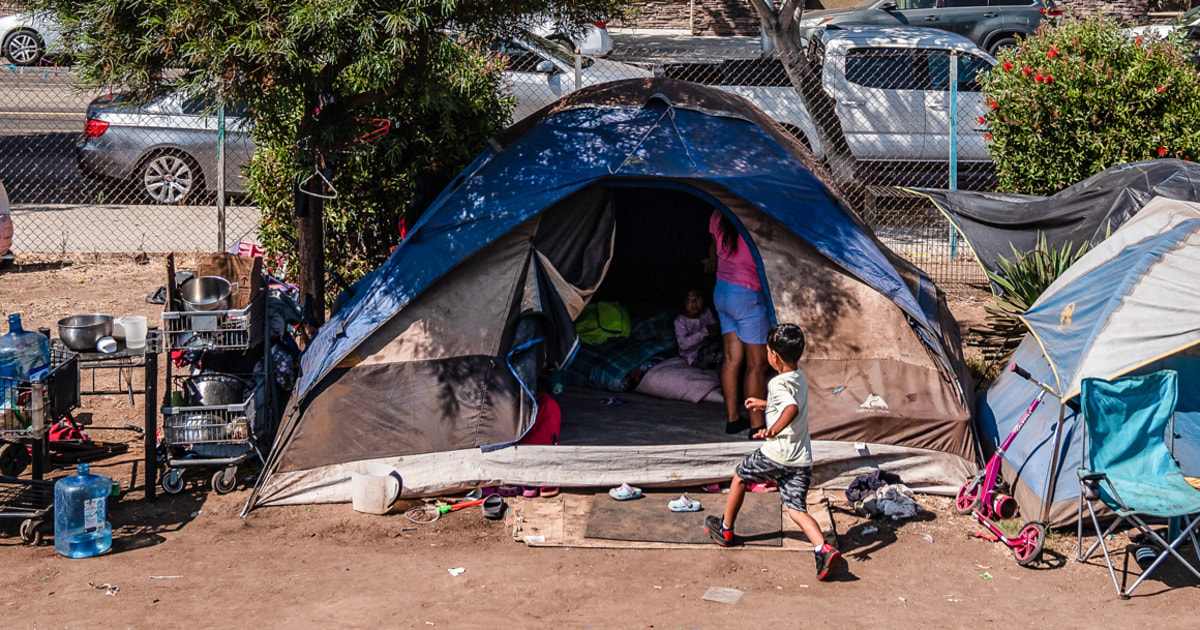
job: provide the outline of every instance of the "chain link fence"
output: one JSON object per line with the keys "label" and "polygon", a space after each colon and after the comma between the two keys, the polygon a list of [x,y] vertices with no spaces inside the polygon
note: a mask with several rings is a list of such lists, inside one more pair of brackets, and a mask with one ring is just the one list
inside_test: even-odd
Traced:
{"label": "chain link fence", "polygon": [[[578,57],[554,42],[533,38],[501,47],[508,60],[507,82],[518,100],[516,120],[582,86],[635,77],[666,76],[710,85],[748,98],[800,139],[818,158],[826,155],[816,126],[837,123],[842,129],[866,192],[860,212],[884,243],[925,270],[947,291],[981,285],[986,281],[970,250],[928,200],[898,187],[989,189],[993,183],[981,121],[987,109],[975,76],[991,67],[990,57],[941,49],[857,47],[810,51],[806,59],[833,103],[826,120],[808,112],[789,79],[786,60],[777,55],[719,56],[621,48],[605,59]],[[218,120],[206,102],[169,97],[134,111],[107,94],[80,92],[70,71],[52,67],[0,66],[0,178],[9,192],[16,228],[13,249],[25,256],[55,257],[77,252],[120,252],[215,251],[218,245]],[[225,111],[225,244],[255,239],[259,215],[242,191],[242,169],[254,149],[239,111]]]}
{"label": "chain link fence", "polygon": [[[167,97],[136,111],[115,100],[112,94],[81,91],[70,70],[52,66],[0,66],[0,178],[10,199],[15,230],[12,248],[24,259],[62,257],[75,253],[148,253],[178,251],[214,251],[219,245],[216,166],[218,130],[216,117],[203,115],[207,104]],[[259,213],[237,194],[242,191],[241,167],[246,163],[253,148],[236,115],[230,115],[226,127],[226,189],[229,193],[225,219],[225,239],[229,245],[241,238],[254,239]]]}

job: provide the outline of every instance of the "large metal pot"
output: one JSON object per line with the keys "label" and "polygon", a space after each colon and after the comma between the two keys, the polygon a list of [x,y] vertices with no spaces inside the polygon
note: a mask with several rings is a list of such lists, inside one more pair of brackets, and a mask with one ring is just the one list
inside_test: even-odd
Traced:
{"label": "large metal pot", "polygon": [[65,345],[70,349],[77,352],[95,352],[97,343],[101,338],[111,336],[113,324],[113,317],[108,314],[93,313],[64,318],[58,322],[58,334]]}
{"label": "large metal pot", "polygon": [[186,379],[183,385],[184,405],[191,406],[239,405],[245,401],[245,393],[249,386],[247,382],[242,379],[232,375],[220,373],[205,373]]}
{"label": "large metal pot", "polygon": [[201,311],[228,310],[228,298],[239,291],[238,285],[230,282],[219,276],[199,276],[189,280],[180,287],[180,294],[186,311]]}

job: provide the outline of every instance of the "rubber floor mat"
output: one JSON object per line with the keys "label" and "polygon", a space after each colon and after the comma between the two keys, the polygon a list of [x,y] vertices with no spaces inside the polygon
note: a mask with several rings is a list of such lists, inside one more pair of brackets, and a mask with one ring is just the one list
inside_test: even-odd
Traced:
{"label": "rubber floor mat", "polygon": [[[706,515],[723,515],[726,494],[689,493],[689,498],[702,502],[703,509],[697,512],[677,513],[668,510],[668,502],[679,497],[681,492],[660,492],[650,491],[643,498],[625,501],[614,501],[606,492],[594,495],[586,529],[586,537],[596,539],[694,544],[712,541],[703,526]],[[741,543],[752,546],[782,546],[782,508],[778,492],[764,493],[747,493],[736,523],[735,530]]]}

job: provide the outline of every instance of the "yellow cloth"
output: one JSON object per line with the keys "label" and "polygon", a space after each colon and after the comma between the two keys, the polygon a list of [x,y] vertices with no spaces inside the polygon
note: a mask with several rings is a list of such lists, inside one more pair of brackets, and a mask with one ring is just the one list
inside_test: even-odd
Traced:
{"label": "yellow cloth", "polygon": [[1185,479],[1190,485],[1200,491],[1200,478],[1192,477],[1185,477]]}

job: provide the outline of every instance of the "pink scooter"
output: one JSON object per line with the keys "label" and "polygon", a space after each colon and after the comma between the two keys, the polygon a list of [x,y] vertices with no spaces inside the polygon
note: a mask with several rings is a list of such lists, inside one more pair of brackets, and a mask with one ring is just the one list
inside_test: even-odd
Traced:
{"label": "pink scooter", "polygon": [[[1011,496],[996,493],[996,485],[999,478],[1002,458],[1006,450],[1043,400],[1047,392],[1044,388],[1032,402],[1001,446],[991,457],[983,471],[965,483],[956,495],[955,506],[960,514],[973,515],[978,522],[990,532],[993,538],[1011,548],[1019,566],[1026,566],[1037,561],[1041,556],[1046,536],[1046,527],[1040,522],[1030,522],[1025,524],[1015,537],[1010,538],[994,523],[996,519],[1004,520],[1015,518],[1019,512],[1018,504]],[[1013,364],[1009,369],[1026,378],[1031,378],[1028,372]]]}

